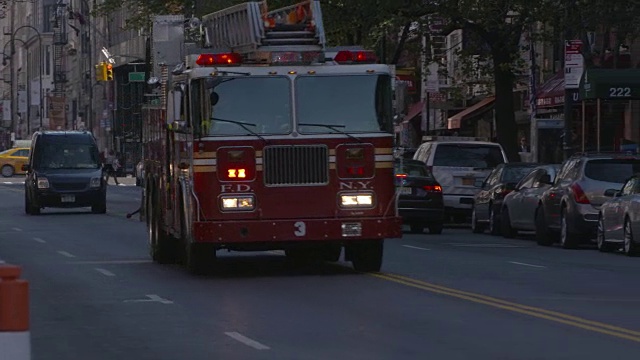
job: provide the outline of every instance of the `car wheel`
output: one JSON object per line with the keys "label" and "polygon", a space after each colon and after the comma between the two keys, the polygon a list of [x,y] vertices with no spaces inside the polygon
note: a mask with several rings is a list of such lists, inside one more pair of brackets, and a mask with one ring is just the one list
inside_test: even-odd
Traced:
{"label": "car wheel", "polygon": [[631,225],[631,221],[627,218],[624,225],[624,251],[626,255],[631,256],[638,256],[640,252],[638,250],[638,246],[634,241],[632,229]]}
{"label": "car wheel", "polygon": [[503,237],[508,238],[514,238],[518,235],[518,231],[512,228],[509,215],[508,208],[504,207],[501,211],[501,230]]}
{"label": "car wheel", "polygon": [[500,233],[500,224],[498,216],[495,212],[491,203],[489,206],[489,231],[491,235],[499,235]]}
{"label": "car wheel", "polygon": [[4,165],[1,169],[1,173],[3,177],[12,177],[15,173],[15,169],[10,165]]}
{"label": "car wheel", "polygon": [[424,231],[424,226],[416,224],[410,224],[410,229],[411,233],[417,234],[425,232]]}
{"label": "car wheel", "polygon": [[562,247],[566,249],[573,249],[577,247],[578,240],[575,234],[570,231],[569,226],[569,221],[567,212],[566,207],[561,210],[561,225],[560,242]]}
{"label": "car wheel", "polygon": [[471,222],[471,226],[472,232],[477,234],[479,233],[483,233],[484,231],[484,225],[479,223],[477,219],[476,209],[475,206],[472,209]]}
{"label": "car wheel", "polygon": [[603,215],[600,215],[598,220],[597,227],[597,247],[599,251],[604,252],[611,252],[614,248],[613,244],[607,242],[605,237],[604,226],[604,222],[602,216]]}
{"label": "car wheel", "polygon": [[107,209],[106,202],[106,194],[105,196],[91,206],[91,209],[92,213],[97,214],[105,214]]}
{"label": "car wheel", "polygon": [[428,227],[430,235],[431,234],[441,234],[443,231],[443,224],[439,223],[437,224],[430,224]]}
{"label": "car wheel", "polygon": [[555,238],[548,228],[546,223],[544,211],[543,207],[539,206],[537,210],[535,215],[536,237],[536,241],[538,245],[543,246],[551,246],[555,242]]}

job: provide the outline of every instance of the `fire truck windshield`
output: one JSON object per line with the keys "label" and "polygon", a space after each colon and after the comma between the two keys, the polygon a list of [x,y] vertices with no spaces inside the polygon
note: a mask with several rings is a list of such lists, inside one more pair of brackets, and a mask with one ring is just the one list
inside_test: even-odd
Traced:
{"label": "fire truck windshield", "polygon": [[295,81],[296,109],[296,117],[301,133],[326,133],[335,132],[335,127],[340,126],[342,132],[349,133],[380,132],[393,132],[392,115],[392,95],[391,80],[389,75],[367,74],[365,75],[310,75],[298,76]]}
{"label": "fire truck windshield", "polygon": [[207,81],[200,79],[192,82],[192,90],[201,95],[193,97],[194,118],[199,120],[202,127],[201,133],[212,136],[220,136],[256,134],[289,134],[292,129],[291,99],[290,90],[291,85],[289,79],[284,76],[273,76],[267,77],[254,76],[250,77],[226,77],[214,83],[214,86],[207,86]]}

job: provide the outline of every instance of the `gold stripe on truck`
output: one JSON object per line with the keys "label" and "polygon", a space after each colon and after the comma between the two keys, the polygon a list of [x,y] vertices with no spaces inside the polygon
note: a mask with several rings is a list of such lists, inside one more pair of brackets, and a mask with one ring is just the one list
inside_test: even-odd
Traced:
{"label": "gold stripe on truck", "polygon": [[194,159],[215,159],[216,157],[216,152],[194,152]]}
{"label": "gold stripe on truck", "polygon": [[382,169],[393,168],[394,165],[393,162],[383,161],[385,162],[376,162],[376,164],[375,168],[378,169]]}
{"label": "gold stripe on truck", "polygon": [[194,165],[193,168],[193,172],[196,173],[203,173],[216,172],[216,166],[210,165]]}
{"label": "gold stripe on truck", "polygon": [[375,155],[393,155],[393,149],[391,148],[375,148]]}

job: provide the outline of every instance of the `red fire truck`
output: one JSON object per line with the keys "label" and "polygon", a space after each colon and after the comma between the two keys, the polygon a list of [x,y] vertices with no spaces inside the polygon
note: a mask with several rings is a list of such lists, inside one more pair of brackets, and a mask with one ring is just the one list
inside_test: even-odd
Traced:
{"label": "red fire truck", "polygon": [[393,173],[393,143],[392,102],[394,70],[390,65],[378,64],[373,52],[361,50],[325,49],[323,25],[319,1],[307,1],[282,9],[267,11],[265,2],[248,2],[202,17],[205,45],[199,54],[187,55],[185,62],[171,71],[164,66],[160,79],[162,99],[160,105],[147,105],[144,111],[145,175],[144,213],[148,227],[150,250],[153,260],[160,263],[182,263],[193,273],[206,273],[215,262],[217,250],[242,251],[284,250],[287,257],[299,260],[338,261],[344,247],[345,257],[358,271],[379,271],[382,262],[384,238],[401,238],[401,221],[396,212]]}

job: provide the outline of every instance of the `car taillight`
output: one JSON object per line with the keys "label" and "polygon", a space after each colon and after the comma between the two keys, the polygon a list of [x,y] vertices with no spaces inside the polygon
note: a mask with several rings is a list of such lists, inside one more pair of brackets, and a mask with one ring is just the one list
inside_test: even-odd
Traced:
{"label": "car taillight", "polygon": [[407,174],[396,174],[396,177],[399,178],[406,178],[407,176]]}
{"label": "car taillight", "polygon": [[580,204],[590,204],[590,202],[588,198],[581,187],[576,183],[575,183],[571,185],[571,189],[573,193],[575,201]]}
{"label": "car taillight", "polygon": [[442,189],[440,185],[426,185],[422,187],[424,188],[423,189],[428,192],[442,192]]}

